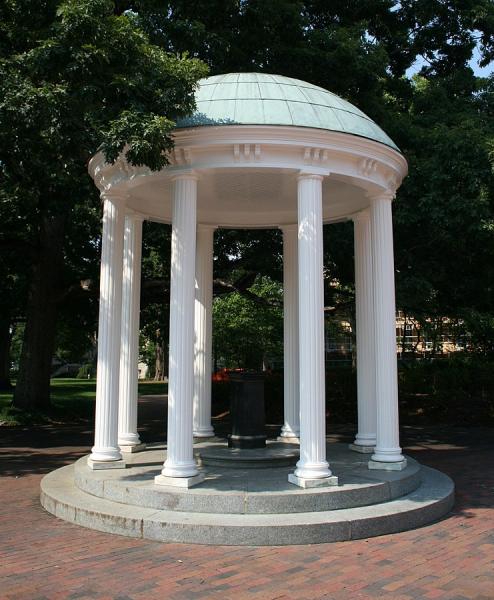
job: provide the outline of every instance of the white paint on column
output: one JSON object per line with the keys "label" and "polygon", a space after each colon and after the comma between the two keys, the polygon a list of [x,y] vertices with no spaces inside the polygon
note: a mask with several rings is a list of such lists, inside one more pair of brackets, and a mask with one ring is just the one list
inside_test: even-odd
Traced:
{"label": "white paint on column", "polygon": [[298,438],[300,433],[299,368],[299,344],[298,321],[298,251],[297,247],[298,231],[298,225],[283,226],[283,287],[284,309],[284,422],[281,432],[281,437],[292,438]]}
{"label": "white paint on column", "polygon": [[142,229],[143,217],[135,213],[128,213],[125,219],[123,265],[121,346],[120,367],[120,397],[118,427],[118,441],[120,446],[136,446],[141,443],[137,431],[138,367],[139,342],[140,298],[142,239]]}
{"label": "white paint on column", "polygon": [[394,266],[392,212],[393,193],[385,193],[371,197],[370,207],[374,289],[375,356],[375,383],[377,406],[376,448],[370,460],[380,462],[399,462],[404,460],[399,443],[398,385],[397,377],[396,330]]}
{"label": "white paint on column", "polygon": [[354,442],[354,446],[373,447],[376,443],[376,410],[375,377],[374,327],[372,257],[370,211],[366,209],[358,213],[353,217],[354,225],[355,279],[356,309],[356,334],[357,368],[358,422],[358,432]]}
{"label": "white paint on column", "polygon": [[170,328],[169,353],[168,416],[167,456],[162,473],[166,477],[193,477],[199,473],[193,456],[193,394],[194,372],[194,318],[197,188],[197,177],[191,174],[182,174],[173,180],[172,207],[172,239],[170,285]]}
{"label": "white paint on column", "polygon": [[330,477],[331,473],[326,457],[325,420],[325,384],[324,327],[323,256],[322,199],[322,176],[310,174],[301,174],[298,179],[298,248],[299,270],[299,325],[300,409],[300,457],[294,475],[299,478],[308,479],[317,479]]}
{"label": "white paint on column", "polygon": [[100,292],[97,371],[95,427],[95,441],[90,457],[91,461],[115,461],[122,458],[118,445],[118,408],[121,331],[122,285],[123,243],[125,208],[125,198],[113,195],[103,195],[103,214],[102,247],[100,277]]}
{"label": "white paint on column", "polygon": [[193,435],[197,437],[210,437],[214,435],[214,431],[211,425],[211,398],[212,364],[212,309],[213,287],[213,256],[214,226],[198,225],[197,230],[195,290],[195,337],[194,360],[194,376]]}

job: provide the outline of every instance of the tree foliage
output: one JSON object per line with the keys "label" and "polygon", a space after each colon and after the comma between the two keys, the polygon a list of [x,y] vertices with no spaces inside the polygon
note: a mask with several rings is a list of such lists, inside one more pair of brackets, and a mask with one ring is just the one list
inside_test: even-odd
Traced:
{"label": "tree foliage", "polygon": [[[186,50],[205,61],[213,73],[253,70],[278,73],[311,81],[345,97],[372,117],[395,139],[410,163],[410,175],[398,193],[395,208],[395,240],[398,307],[422,317],[439,315],[486,323],[493,306],[493,191],[492,187],[493,79],[475,77],[469,63],[477,56],[480,66],[487,66],[494,57],[494,5],[488,0],[417,0],[397,3],[391,0],[301,2],[290,0],[237,2],[221,0],[215,3],[177,1],[169,2],[165,11],[153,2],[133,3],[143,26],[155,42],[172,51]],[[240,266],[247,272],[268,274],[280,280],[281,239],[275,234],[251,232],[239,236],[237,232],[222,232],[216,246],[218,268],[226,278]],[[352,234],[350,225],[325,227],[326,305],[342,311],[351,310],[353,279]],[[417,73],[415,77],[407,76],[412,67]],[[475,337],[480,342],[478,327],[474,327]]]}
{"label": "tree foliage", "polygon": [[[86,161],[100,147],[111,161],[125,150],[130,161],[157,169],[165,164],[174,118],[192,110],[194,84],[208,66],[212,74],[239,71],[271,72],[306,80],[337,93],[362,109],[389,133],[409,160],[410,172],[395,201],[395,246],[398,307],[418,314],[463,319],[484,349],[492,348],[494,222],[493,193],[494,138],[493,79],[476,77],[470,65],[475,58],[484,68],[494,59],[494,6],[491,0],[392,0],[336,1],[260,0],[116,0],[40,0],[36,5],[26,0],[8,0],[0,6],[0,185],[2,313],[7,321],[27,319],[23,371],[35,364],[41,347],[49,358],[51,350],[44,331],[53,329],[58,317],[64,331],[64,304],[78,309],[87,327],[96,316],[96,289],[82,296],[77,281],[97,278],[99,243],[98,198],[86,173]],[[219,306],[230,314],[247,300],[253,311],[263,311],[263,301],[255,302],[253,281],[281,281],[281,237],[279,232],[219,232],[215,239],[215,291],[222,295],[214,311],[219,324]],[[149,342],[166,345],[169,235],[153,225],[145,227],[141,325]],[[350,223],[325,228],[326,305],[336,310],[351,311],[353,280],[353,243]],[[229,285],[236,291],[225,297]],[[46,399],[46,387],[37,394]]]}
{"label": "tree foliage", "polygon": [[414,97],[407,116],[410,132],[406,153],[410,166],[410,174],[399,193],[395,207],[398,304],[411,314],[468,318],[470,311],[491,312],[494,304],[494,178],[488,150],[494,135],[492,81],[475,79],[470,72],[464,70],[438,80],[417,76],[413,79]]}
{"label": "tree foliage", "polygon": [[[3,215],[10,215],[12,244],[25,243],[32,251],[33,268],[28,287],[25,336],[15,400],[18,405],[46,405],[49,400],[49,375],[58,307],[70,278],[85,273],[85,266],[94,265],[98,240],[98,202],[94,187],[87,174],[87,162],[100,147],[111,162],[123,151],[132,164],[158,169],[166,165],[174,119],[193,110],[195,82],[207,72],[201,61],[168,53],[150,42],[131,13],[117,14],[111,0],[67,0],[63,2],[45,2],[41,20],[26,0],[13,0],[3,4],[0,16],[3,30],[0,64],[0,180]],[[69,269],[75,256],[76,271]]]}
{"label": "tree foliage", "polygon": [[213,344],[215,360],[230,368],[247,368],[260,370],[264,365],[269,364],[270,358],[282,356],[282,348],[281,343],[283,326],[282,303],[282,287],[276,282],[267,277],[258,277],[249,290],[258,301],[237,292],[233,292],[216,298],[213,304],[213,317],[214,325]]}

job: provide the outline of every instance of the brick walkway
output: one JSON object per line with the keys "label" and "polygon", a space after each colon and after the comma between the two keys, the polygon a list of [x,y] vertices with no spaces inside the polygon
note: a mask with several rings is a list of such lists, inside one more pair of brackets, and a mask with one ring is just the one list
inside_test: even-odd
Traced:
{"label": "brick walkway", "polygon": [[404,435],[407,452],[425,464],[439,468],[453,477],[457,486],[457,504],[452,514],[443,521],[414,531],[365,540],[324,545],[252,548],[216,547],[164,544],[109,535],[81,528],[59,520],[44,512],[38,503],[39,482],[43,474],[86,453],[91,437],[91,427],[54,429],[46,426],[34,432],[1,428],[2,443],[0,459],[0,600],[106,599],[111,600],[157,599],[184,600],[207,599],[235,600],[252,599],[275,600],[350,599],[355,600],[381,598],[397,600],[436,599],[460,600],[465,599],[494,600],[494,429],[406,429]]}

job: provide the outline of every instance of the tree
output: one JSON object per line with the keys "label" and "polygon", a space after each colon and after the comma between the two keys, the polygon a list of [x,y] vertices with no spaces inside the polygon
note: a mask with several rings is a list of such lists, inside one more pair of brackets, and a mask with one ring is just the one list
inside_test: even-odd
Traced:
{"label": "tree", "polygon": [[260,369],[268,358],[282,356],[282,331],[283,327],[282,308],[282,289],[279,283],[274,281],[267,277],[258,277],[249,290],[253,294],[252,298],[235,291],[216,298],[213,304],[213,342],[214,354],[228,367],[238,367]]}
{"label": "tree", "polygon": [[[36,392],[46,399],[51,335],[58,312],[63,317],[65,305],[95,315],[95,296],[78,291],[78,280],[97,277],[98,231],[98,200],[84,164],[101,143],[111,160],[130,142],[130,160],[158,168],[171,141],[168,136],[174,115],[184,114],[192,107],[192,86],[205,69],[196,62],[175,57],[184,52],[207,63],[213,74],[235,71],[273,72],[310,81],[331,90],[357,105],[386,130],[402,149],[410,164],[410,175],[398,193],[395,209],[397,304],[408,312],[420,311],[470,322],[483,348],[492,348],[493,230],[492,162],[493,81],[474,77],[469,64],[476,49],[483,67],[494,58],[494,5],[491,0],[370,0],[361,1],[235,0],[117,0],[115,7],[105,0],[44,1],[41,11],[26,0],[12,0],[0,6],[0,214],[2,225],[0,276],[8,293],[0,294],[1,312],[8,320],[24,318],[28,284],[31,288],[27,323],[43,322],[43,328],[26,327],[26,354],[22,373],[39,372],[38,357],[44,356]],[[220,294],[231,288],[254,302],[252,283],[260,273],[281,281],[281,241],[279,232],[220,232],[216,235],[215,292]],[[325,228],[326,306],[351,313],[353,277],[351,224]],[[162,299],[168,288],[168,271],[144,269],[142,322],[149,338],[166,340],[166,303]],[[169,264],[169,247],[146,226],[144,242],[164,266]],[[3,335],[6,348],[8,328],[0,326],[0,360]],[[61,231],[57,249],[51,231]],[[406,75],[416,63],[417,78]],[[34,278],[28,277],[30,261],[34,263]]]}
{"label": "tree", "polygon": [[171,254],[171,228],[157,223],[145,222],[143,233],[143,246],[141,308],[140,322],[141,332],[141,355],[150,368],[150,374],[156,381],[163,380],[168,374],[169,301],[169,269]]}
{"label": "tree", "polygon": [[[173,51],[187,51],[207,62],[213,74],[231,71],[265,71],[304,79],[327,88],[348,99],[377,121],[399,145],[410,163],[410,175],[399,191],[395,205],[396,274],[398,307],[421,316],[445,316],[472,321],[471,315],[483,315],[479,322],[488,323],[487,315],[492,312],[492,218],[492,173],[489,161],[489,141],[492,137],[492,82],[475,77],[469,65],[476,48],[481,66],[487,66],[494,57],[494,4],[489,0],[368,0],[356,3],[340,0],[334,2],[279,0],[274,2],[221,0],[213,2],[172,0],[163,8],[159,2],[128,2],[155,43]],[[220,232],[217,265],[223,280],[232,283],[240,268],[251,277],[266,270],[266,262],[272,261],[271,275],[280,280],[279,258],[282,244],[275,233],[257,233]],[[340,314],[352,312],[353,267],[351,225],[327,227],[325,232],[326,304]],[[417,62],[419,74],[414,80],[406,74]]]}
{"label": "tree", "polygon": [[410,174],[403,186],[395,204],[397,288],[399,305],[407,312],[416,316],[466,318],[472,310],[479,314],[492,313],[494,295],[494,178],[489,156],[489,142],[494,136],[492,93],[492,82],[474,78],[470,71],[458,70],[454,75],[438,78],[415,77],[413,98],[408,116],[410,133],[405,148],[410,165]]}
{"label": "tree", "polygon": [[[109,161],[114,161],[123,151],[130,163],[158,169],[167,164],[167,153],[173,145],[171,134],[175,118],[190,113],[194,106],[194,89],[196,81],[207,72],[201,61],[167,53],[151,43],[138,25],[132,13],[116,14],[111,0],[68,0],[62,3],[46,1],[41,19],[27,0],[14,0],[1,7],[2,34],[0,74],[0,183],[7,210],[26,215],[27,232],[24,236],[33,250],[33,266],[29,281],[24,339],[14,403],[19,407],[46,407],[49,403],[49,380],[59,303],[67,284],[64,262],[72,243],[69,235],[79,216],[96,209],[98,200],[86,170],[89,158],[101,147]],[[13,230],[14,238],[20,228]]]}

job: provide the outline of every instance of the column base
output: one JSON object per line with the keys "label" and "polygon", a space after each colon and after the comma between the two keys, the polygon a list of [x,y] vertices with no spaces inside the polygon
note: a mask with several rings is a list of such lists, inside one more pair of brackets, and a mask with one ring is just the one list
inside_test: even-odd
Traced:
{"label": "column base", "polygon": [[95,461],[88,457],[87,461],[87,465],[90,469],[95,470],[117,469],[121,469],[126,468],[126,464],[124,460],[120,459],[121,460],[109,461]]}
{"label": "column base", "polygon": [[289,438],[296,437],[298,438],[300,434],[300,430],[299,429],[297,430],[283,426],[281,429],[280,437],[287,437]]}
{"label": "column base", "polygon": [[364,454],[370,454],[374,453],[375,447],[376,446],[368,446],[352,443],[348,446],[350,450]]}
{"label": "column base", "polygon": [[136,444],[132,445],[127,445],[123,444],[119,445],[120,449],[121,452],[126,453],[135,453],[140,452],[146,449],[146,444],[141,442],[141,443]]}
{"label": "column base", "polygon": [[381,462],[373,460],[368,460],[368,468],[371,470],[399,471],[404,470],[407,466],[407,461],[405,457],[404,459],[398,462]]}
{"label": "column base", "polygon": [[90,459],[96,462],[108,462],[120,460],[122,459],[122,457],[119,446],[99,448],[95,446],[91,449],[91,453],[89,456]]}
{"label": "column base", "polygon": [[193,437],[196,438],[210,438],[215,436],[214,430],[211,426],[211,428],[207,429],[193,431]]}
{"label": "column base", "polygon": [[203,473],[198,473],[197,475],[190,477],[171,477],[162,475],[162,474],[155,476],[154,481],[156,485],[168,486],[184,488],[190,488],[202,482],[205,477]]}
{"label": "column base", "polygon": [[313,479],[299,477],[292,473],[288,474],[288,481],[293,484],[305,489],[314,488],[336,486],[338,485],[338,477],[333,475],[325,478]]}
{"label": "column base", "polygon": [[277,437],[277,441],[281,442],[297,444],[300,444],[300,440],[298,436],[290,436],[286,435],[286,436],[281,435]]}
{"label": "column base", "polygon": [[211,426],[211,429],[204,429],[196,431],[195,431],[191,434],[194,436],[194,440],[209,440],[214,437],[214,430]]}
{"label": "column base", "polygon": [[163,466],[161,473],[164,477],[175,478],[181,479],[182,478],[187,478],[194,477],[200,473],[197,467],[197,463],[195,459],[189,461],[179,462],[175,462],[167,457]]}

